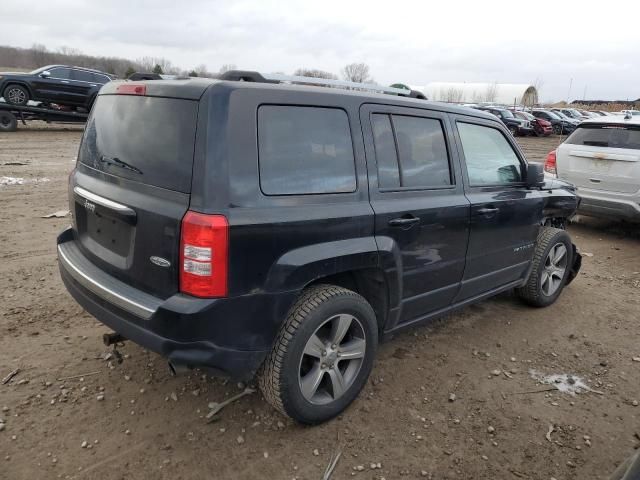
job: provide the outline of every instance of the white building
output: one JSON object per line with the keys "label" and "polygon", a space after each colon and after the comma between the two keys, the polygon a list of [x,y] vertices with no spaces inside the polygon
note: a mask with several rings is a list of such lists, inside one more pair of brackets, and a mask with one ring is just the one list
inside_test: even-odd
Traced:
{"label": "white building", "polygon": [[423,92],[429,100],[446,102],[461,103],[474,103],[489,102],[508,105],[533,105],[538,103],[538,93],[535,86],[527,84],[474,83],[464,83],[432,82],[423,87],[411,87],[414,89]]}

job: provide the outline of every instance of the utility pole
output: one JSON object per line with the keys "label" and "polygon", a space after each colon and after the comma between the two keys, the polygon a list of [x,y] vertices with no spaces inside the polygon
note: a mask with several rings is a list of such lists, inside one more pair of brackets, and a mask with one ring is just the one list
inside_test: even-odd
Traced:
{"label": "utility pole", "polygon": [[567,96],[567,102],[565,103],[569,104],[570,93],[571,91],[572,83],[573,79],[571,77],[570,79],[569,88]]}

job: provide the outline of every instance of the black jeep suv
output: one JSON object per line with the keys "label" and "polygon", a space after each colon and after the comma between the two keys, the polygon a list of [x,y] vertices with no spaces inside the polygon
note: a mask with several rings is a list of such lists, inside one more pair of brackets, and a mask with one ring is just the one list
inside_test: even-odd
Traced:
{"label": "black jeep suv", "polygon": [[101,90],[88,121],[68,190],[74,224],[59,235],[57,247],[61,277],[72,296],[89,312],[120,335],[167,357],[174,370],[204,366],[242,380],[257,376],[264,396],[275,408],[303,423],[319,423],[337,415],[355,399],[369,376],[380,339],[512,288],[531,306],[550,306],[576,274],[581,260],[568,234],[558,227],[575,211],[579,199],[568,189],[544,184],[541,165],[527,163],[510,133],[496,117],[479,111],[389,94],[261,82],[193,79],[141,82],[111,82]]}
{"label": "black jeep suv", "polygon": [[47,104],[52,103],[60,105],[90,109],[100,88],[105,84],[116,78],[109,74],[95,70],[61,65],[52,65],[37,69],[29,73],[0,73],[0,94],[7,103],[19,106],[25,106],[30,100]]}

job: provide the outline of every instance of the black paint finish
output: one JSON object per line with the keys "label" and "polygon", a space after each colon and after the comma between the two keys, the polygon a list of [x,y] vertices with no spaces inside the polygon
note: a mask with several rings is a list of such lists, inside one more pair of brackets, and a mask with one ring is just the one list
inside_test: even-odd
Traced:
{"label": "black paint finish", "polygon": [[[504,125],[491,115],[474,110],[411,99],[331,89],[222,81],[196,80],[146,82],[149,100],[156,96],[199,101],[190,193],[184,193],[149,185],[119,176],[115,168],[105,173],[80,164],[70,178],[70,202],[76,221],[72,231],[62,234],[57,242],[76,241],[88,259],[112,276],[162,300],[162,305],[149,321],[142,321],[99,299],[61,271],[67,287],[79,303],[111,328],[179,363],[217,368],[239,377],[251,376],[268,350],[291,305],[304,288],[329,277],[338,282],[368,274],[379,290],[363,292],[385,308],[378,312],[382,334],[392,332],[525,282],[539,226],[549,217],[573,215],[579,199],[566,187],[529,188],[525,185],[469,187],[456,121],[493,126],[511,138]],[[266,195],[260,190],[257,119],[260,105],[290,105],[341,109],[347,116],[353,148],[356,190],[336,194]],[[375,113],[423,117],[440,121],[444,131],[452,185],[433,188],[379,189],[371,117]],[[229,297],[219,299],[199,299],[178,293],[180,221],[187,210],[225,215],[229,223]],[[88,211],[72,192],[75,185],[127,206],[136,213],[135,224],[123,222],[104,231],[110,238],[99,242],[89,228],[99,225],[90,215],[115,216],[104,210]],[[165,269],[149,262],[150,255],[167,259],[172,265]],[[526,162],[512,138],[511,143],[526,173]],[[117,84],[108,84],[99,94],[114,94]],[[108,239],[122,243],[108,249]]]}

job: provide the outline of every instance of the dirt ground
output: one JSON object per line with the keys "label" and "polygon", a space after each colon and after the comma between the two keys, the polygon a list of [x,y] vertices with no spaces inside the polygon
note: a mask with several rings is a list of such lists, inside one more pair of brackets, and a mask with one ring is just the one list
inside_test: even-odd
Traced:
{"label": "dirt ground", "polygon": [[[408,332],[382,345],[371,379],[357,401],[342,416],[320,427],[301,427],[275,413],[257,392],[224,408],[216,423],[205,423],[208,402],[219,402],[241,391],[242,386],[198,372],[172,378],[162,358],[130,343],[119,349],[125,358],[122,364],[104,358],[110,351],[101,344],[101,334],[108,331],[73,302],[59,279],[54,246],[56,234],[70,222],[68,218],[41,219],[42,215],[67,208],[67,174],[73,166],[81,133],[77,127],[55,128],[36,126],[0,136],[0,177],[23,178],[23,184],[0,186],[0,379],[18,367],[21,372],[0,388],[0,417],[5,425],[0,434],[0,479],[14,480],[55,479],[320,479],[333,452],[342,452],[332,479],[458,478],[463,479],[605,479],[640,443],[640,360],[639,320],[640,316],[640,230],[583,218],[568,229],[584,255],[583,271],[555,305],[545,309],[530,309],[508,294],[468,308],[448,318]],[[572,374],[581,377],[593,391],[576,395],[547,390],[530,375],[531,368],[545,374]],[[521,142],[531,159],[541,161],[560,140],[530,138]]]}

